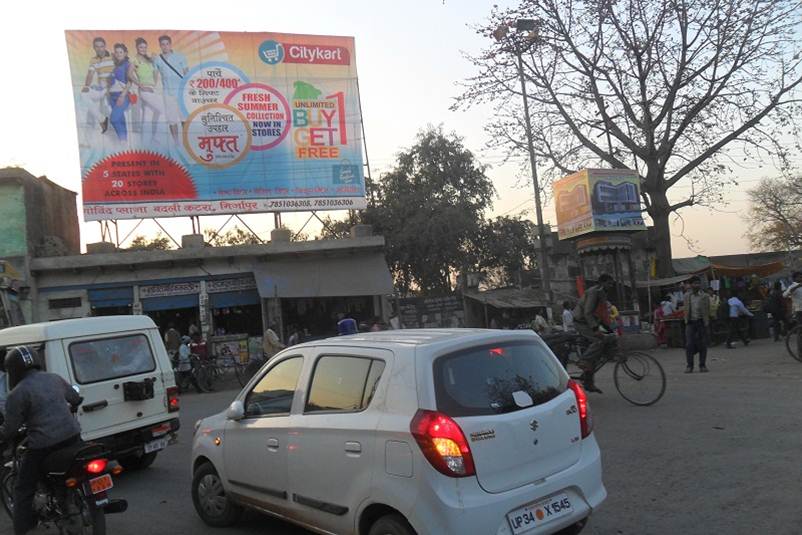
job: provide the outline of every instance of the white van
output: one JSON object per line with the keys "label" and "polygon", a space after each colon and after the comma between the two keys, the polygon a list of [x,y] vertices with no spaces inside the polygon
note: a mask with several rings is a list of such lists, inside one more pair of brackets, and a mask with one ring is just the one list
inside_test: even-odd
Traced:
{"label": "white van", "polygon": [[179,427],[179,398],[171,363],[156,325],[148,316],[109,316],[75,319],[18,326],[0,330],[0,355],[4,358],[5,350],[18,345],[35,346],[43,360],[43,369],[60,375],[70,384],[78,385],[84,401],[78,413],[83,440],[103,443],[111,452],[111,457],[117,459],[128,469],[145,468],[153,462],[159,450],[176,441]]}

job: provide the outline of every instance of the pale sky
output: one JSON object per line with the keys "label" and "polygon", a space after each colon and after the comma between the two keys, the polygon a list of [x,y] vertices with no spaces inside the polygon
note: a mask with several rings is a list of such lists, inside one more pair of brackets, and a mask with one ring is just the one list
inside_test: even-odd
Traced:
{"label": "pale sky", "polygon": [[[238,31],[257,31],[354,36],[369,159],[374,177],[390,166],[397,151],[412,144],[417,131],[428,124],[443,124],[446,130],[458,132],[481,162],[492,165],[489,172],[498,192],[492,215],[521,214],[534,219],[532,186],[516,187],[519,163],[501,164],[501,153],[484,149],[487,137],[482,128],[488,118],[486,109],[452,112],[448,108],[461,89],[456,84],[474,73],[461,51],[476,52],[486,45],[470,26],[485,19],[494,4],[509,5],[509,1],[373,0],[306,1],[302,2],[253,1],[227,2],[203,0],[184,1],[146,0],[116,4],[105,1],[76,0],[71,2],[5,2],[0,30],[0,48],[3,52],[3,82],[0,86],[2,127],[0,131],[0,166],[17,165],[80,193],[80,170],[74,108],[64,34],[64,29],[155,29]],[[685,235],[697,242],[698,249],[690,251],[680,235],[682,225],[674,225],[674,256],[734,254],[749,251],[743,214],[747,207],[745,190],[772,170],[756,168],[742,173],[742,187],[727,190],[727,202],[715,212],[705,208],[684,209]],[[245,216],[245,221],[265,240],[274,222],[271,214]],[[175,239],[192,231],[188,218],[163,222]],[[82,223],[82,243],[100,241],[99,223]],[[282,221],[296,231],[304,224],[310,214],[285,214]],[[155,235],[159,228],[147,221],[134,234]],[[226,217],[202,218],[204,228],[218,228]],[[556,224],[552,203],[545,207],[545,219]],[[133,222],[120,222],[121,238],[133,228]],[[306,230],[315,235],[320,225],[311,225]]]}

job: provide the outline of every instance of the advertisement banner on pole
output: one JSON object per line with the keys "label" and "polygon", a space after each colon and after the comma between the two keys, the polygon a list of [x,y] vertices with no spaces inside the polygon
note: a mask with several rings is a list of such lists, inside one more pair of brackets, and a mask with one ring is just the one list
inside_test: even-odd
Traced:
{"label": "advertisement banner on pole", "polygon": [[362,150],[363,142],[353,37],[262,33],[152,30],[67,30],[66,35],[77,121],[85,221],[290,211],[357,209],[366,207]]}
{"label": "advertisement banner on pole", "polygon": [[566,239],[594,232],[627,231],[645,230],[646,226],[641,213],[640,190],[640,178],[636,171],[625,169],[582,169],[555,182],[553,186],[553,195],[555,200],[559,239]]}

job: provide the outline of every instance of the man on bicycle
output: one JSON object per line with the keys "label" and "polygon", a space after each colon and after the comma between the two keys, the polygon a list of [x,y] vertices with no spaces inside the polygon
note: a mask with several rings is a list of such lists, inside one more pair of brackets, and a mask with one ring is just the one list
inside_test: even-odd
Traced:
{"label": "man on bicycle", "polygon": [[797,271],[792,274],[793,284],[783,293],[783,297],[792,299],[792,313],[797,324],[802,324],[802,271]]}
{"label": "man on bicycle", "polygon": [[596,363],[603,357],[608,357],[615,347],[614,340],[610,338],[612,332],[608,324],[607,304],[608,300],[607,293],[615,284],[614,278],[607,274],[601,274],[598,279],[597,284],[588,288],[574,309],[574,328],[581,336],[591,343],[583,353],[578,365],[584,371],[582,379],[586,390],[592,392],[603,393],[595,384],[594,378]]}

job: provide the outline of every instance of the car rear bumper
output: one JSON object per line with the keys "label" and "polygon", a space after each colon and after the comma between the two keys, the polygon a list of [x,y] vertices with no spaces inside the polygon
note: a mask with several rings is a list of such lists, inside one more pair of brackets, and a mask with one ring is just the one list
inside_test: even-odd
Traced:
{"label": "car rear bumper", "polygon": [[[144,452],[144,445],[159,438],[168,437],[171,443],[175,442],[176,434],[180,427],[180,422],[178,418],[173,418],[156,423],[104,437],[94,438],[92,442],[101,444],[110,451],[110,457],[117,459],[129,456],[141,456]],[[159,429],[158,434],[154,434],[154,430],[168,424],[170,429],[163,432]]]}
{"label": "car rear bumper", "polygon": [[600,451],[593,435],[583,441],[583,450],[579,461],[571,467],[536,484],[531,484],[503,493],[489,493],[483,490],[475,477],[454,479],[441,476],[432,470],[428,478],[431,484],[425,486],[407,517],[418,533],[475,533],[509,535],[513,533],[506,518],[506,514],[522,506],[559,494],[566,494],[571,501],[573,508],[572,514],[554,520],[526,532],[526,535],[539,535],[552,533],[577,522],[590,515],[604,500],[607,494],[602,481],[601,460]]}

